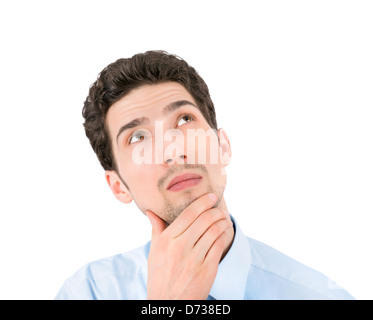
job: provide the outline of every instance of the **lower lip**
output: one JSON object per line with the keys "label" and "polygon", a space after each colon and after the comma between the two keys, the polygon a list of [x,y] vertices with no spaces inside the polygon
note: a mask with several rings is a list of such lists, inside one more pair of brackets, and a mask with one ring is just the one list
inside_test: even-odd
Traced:
{"label": "lower lip", "polygon": [[192,187],[200,183],[200,182],[202,178],[192,178],[194,179],[189,179],[181,181],[177,183],[168,189],[168,190],[173,191],[180,191],[186,188]]}

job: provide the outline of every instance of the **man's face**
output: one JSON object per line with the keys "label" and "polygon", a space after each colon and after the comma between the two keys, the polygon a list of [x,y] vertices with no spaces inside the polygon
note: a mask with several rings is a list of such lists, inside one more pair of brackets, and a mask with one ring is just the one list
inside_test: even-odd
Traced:
{"label": "man's face", "polygon": [[226,183],[226,177],[224,169],[230,159],[230,148],[229,141],[223,130],[213,131],[197,107],[194,99],[183,86],[175,82],[168,82],[154,85],[145,85],[135,89],[111,106],[107,115],[106,122],[112,142],[113,152],[120,176],[115,171],[106,171],[106,178],[114,194],[120,201],[127,203],[134,200],[141,211],[151,210],[169,224],[193,201],[207,192],[214,192],[218,197],[217,207],[221,201]]}

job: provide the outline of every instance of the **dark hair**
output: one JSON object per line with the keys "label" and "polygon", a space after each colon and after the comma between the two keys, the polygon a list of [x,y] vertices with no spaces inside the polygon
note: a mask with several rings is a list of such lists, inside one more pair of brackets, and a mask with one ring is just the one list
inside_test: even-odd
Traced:
{"label": "dark hair", "polygon": [[112,144],[108,129],[105,124],[106,116],[110,106],[134,89],[147,84],[154,84],[169,81],[173,81],[183,85],[195,100],[199,109],[206,120],[211,127],[217,130],[215,110],[206,84],[193,67],[181,58],[163,51],[148,51],[148,52],[137,54],[130,58],[124,59],[120,59],[104,68],[98,76],[97,80],[91,85],[88,96],[85,101],[82,113],[85,120],[84,125],[85,131],[90,143],[98,158],[102,166],[106,170],[114,170],[118,172],[112,149]]}

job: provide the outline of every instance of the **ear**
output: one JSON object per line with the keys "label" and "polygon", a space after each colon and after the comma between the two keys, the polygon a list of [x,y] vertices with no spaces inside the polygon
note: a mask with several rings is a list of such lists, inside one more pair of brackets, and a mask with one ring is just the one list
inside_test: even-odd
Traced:
{"label": "ear", "polygon": [[230,162],[232,154],[231,152],[231,148],[229,139],[225,131],[221,128],[218,130],[219,144],[219,152],[220,160],[223,165],[223,166],[227,166]]}
{"label": "ear", "polygon": [[105,177],[108,184],[112,192],[116,198],[120,201],[124,203],[130,203],[133,199],[131,194],[118,175],[115,171],[105,171]]}

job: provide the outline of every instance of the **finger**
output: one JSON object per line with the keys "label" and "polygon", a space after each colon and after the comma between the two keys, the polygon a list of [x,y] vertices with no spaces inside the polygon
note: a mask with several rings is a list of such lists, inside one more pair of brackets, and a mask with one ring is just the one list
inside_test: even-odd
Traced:
{"label": "finger", "polygon": [[202,212],[213,207],[217,200],[217,196],[213,193],[209,193],[201,196],[194,201],[186,208],[182,212],[169,227],[169,232],[172,237],[178,237],[189,228],[189,227]]}
{"label": "finger", "polygon": [[228,220],[228,217],[223,209],[217,208],[211,208],[213,209],[208,209],[201,213],[193,222],[189,227],[181,236],[187,238],[191,248],[193,248],[205,232],[215,223],[220,220],[224,219]]}
{"label": "finger", "polygon": [[145,213],[146,215],[149,219],[152,226],[152,238],[153,238],[160,235],[167,227],[167,224],[160,218],[156,214],[149,210],[148,209]]}
{"label": "finger", "polygon": [[206,254],[203,261],[203,267],[208,268],[206,269],[213,268],[217,268],[220,262],[227,244],[228,242],[228,236],[227,232],[223,232],[215,241]]}
{"label": "finger", "polygon": [[219,220],[210,226],[194,246],[193,251],[196,255],[198,259],[202,261],[207,259],[208,255],[213,259],[218,259],[219,262],[222,254],[225,248],[225,238],[227,235],[225,231],[232,227],[232,222],[227,219],[222,219],[224,220]]}

